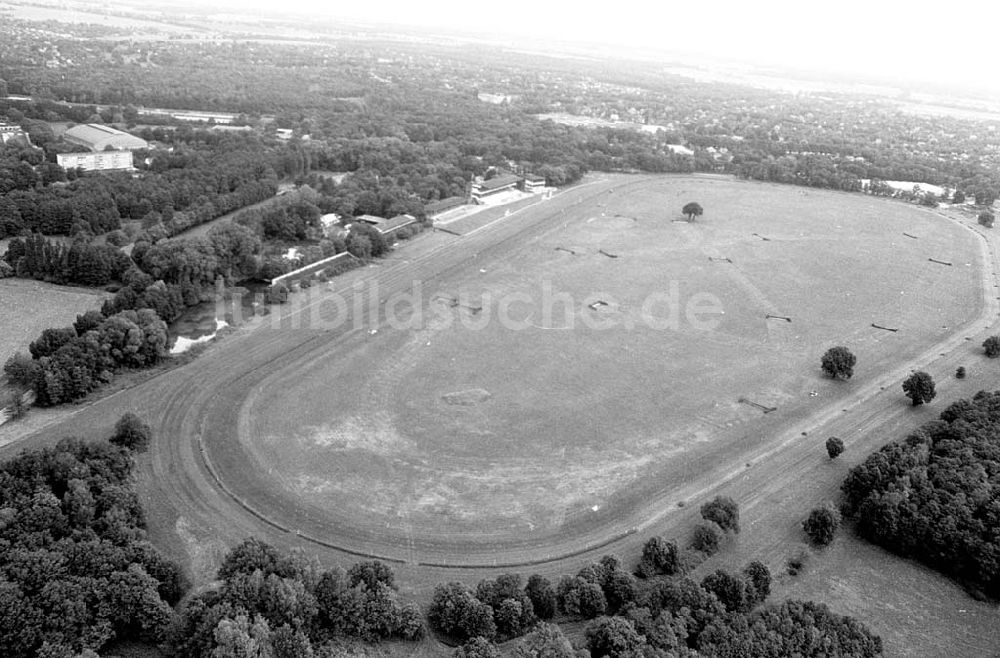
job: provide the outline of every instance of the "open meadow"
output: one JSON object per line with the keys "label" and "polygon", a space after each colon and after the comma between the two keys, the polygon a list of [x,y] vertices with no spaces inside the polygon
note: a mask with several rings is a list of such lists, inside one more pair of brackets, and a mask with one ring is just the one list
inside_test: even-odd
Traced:
{"label": "open meadow", "polygon": [[71,326],[77,315],[92,309],[99,309],[106,293],[90,289],[57,286],[33,280],[11,278],[0,280],[0,365],[17,351],[27,352],[28,346],[45,328]]}

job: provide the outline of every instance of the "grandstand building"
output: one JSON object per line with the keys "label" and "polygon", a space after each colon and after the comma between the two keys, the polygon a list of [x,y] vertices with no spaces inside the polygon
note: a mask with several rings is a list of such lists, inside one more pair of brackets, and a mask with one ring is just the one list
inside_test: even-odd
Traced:
{"label": "grandstand building", "polygon": [[473,184],[472,195],[474,200],[479,201],[486,197],[506,191],[515,189],[519,184],[521,179],[517,176],[512,174],[501,175],[478,183]]}
{"label": "grandstand building", "polygon": [[86,148],[93,152],[102,152],[110,150],[121,151],[128,151],[147,148],[148,144],[145,140],[108,126],[97,124],[80,124],[68,129],[62,136],[69,143]]}
{"label": "grandstand building", "polygon": [[528,174],[523,177],[522,189],[527,192],[532,192],[532,193],[540,191],[544,189],[546,185],[546,178],[532,174]]}

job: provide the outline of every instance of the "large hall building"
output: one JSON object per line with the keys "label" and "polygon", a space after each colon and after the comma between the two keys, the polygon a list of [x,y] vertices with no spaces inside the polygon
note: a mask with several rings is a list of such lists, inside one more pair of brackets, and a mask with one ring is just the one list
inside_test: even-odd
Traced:
{"label": "large hall building", "polygon": [[68,129],[61,137],[69,143],[89,149],[88,153],[69,153],[57,155],[58,164],[65,169],[78,168],[88,171],[128,170],[134,169],[132,150],[148,148],[148,144],[145,140],[111,127],[99,124],[80,124]]}

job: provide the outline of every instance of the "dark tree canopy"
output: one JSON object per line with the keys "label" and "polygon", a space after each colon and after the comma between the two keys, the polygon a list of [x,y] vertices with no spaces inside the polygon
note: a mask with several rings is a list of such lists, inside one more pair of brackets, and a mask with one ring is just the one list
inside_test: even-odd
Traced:
{"label": "dark tree canopy", "polygon": [[700,510],[702,518],[708,521],[711,521],[718,525],[723,531],[735,533],[739,533],[740,529],[739,518],[739,509],[737,503],[731,498],[727,496],[716,496],[713,500],[703,505]]}
{"label": "dark tree canopy", "polygon": [[546,623],[541,623],[516,646],[511,655],[515,658],[576,658],[577,654],[569,641],[565,636],[558,625]]}
{"label": "dark tree canopy", "polygon": [[110,442],[138,453],[145,452],[152,439],[152,431],[148,424],[129,411],[116,422],[114,434],[110,437]]}
{"label": "dark tree canopy", "polygon": [[539,574],[535,574],[529,577],[527,584],[525,588],[525,593],[531,601],[534,611],[538,618],[542,620],[549,620],[554,616],[556,609],[557,601],[556,592],[549,580]]}
{"label": "dark tree canopy", "polygon": [[432,627],[444,634],[463,642],[475,637],[490,639],[495,638],[496,630],[492,608],[478,599],[470,588],[462,583],[452,582],[447,584],[437,586],[428,613],[428,619]]}
{"label": "dark tree canopy", "polygon": [[928,403],[936,397],[935,384],[931,375],[923,371],[918,371],[914,373],[903,382],[902,387],[907,397],[911,398],[913,406],[917,406],[924,403]]}
{"label": "dark tree canopy", "polygon": [[991,211],[987,210],[982,210],[979,214],[977,219],[979,224],[987,228],[993,228],[995,221],[995,216]]}
{"label": "dark tree canopy", "polygon": [[632,622],[622,617],[601,617],[588,624],[585,630],[585,635],[589,651],[592,658],[629,658],[635,655],[644,643],[645,638],[637,632]]}
{"label": "dark tree canopy", "polygon": [[835,379],[850,379],[853,375],[853,369],[856,363],[856,358],[846,346],[836,346],[828,349],[821,359],[821,367],[823,372]]}
{"label": "dark tree canopy", "polygon": [[840,523],[840,515],[833,507],[823,506],[812,510],[802,525],[804,530],[814,544],[825,546],[832,542]]}
{"label": "dark tree canopy", "polygon": [[826,449],[830,459],[834,459],[844,452],[845,448],[843,440],[837,437],[829,437],[826,442]]}
{"label": "dark tree canopy", "polygon": [[492,642],[480,636],[478,636],[469,640],[464,644],[456,649],[452,658],[500,658],[501,654],[499,648]]}
{"label": "dark tree canopy", "polygon": [[845,514],[855,519],[858,533],[867,539],[905,557],[913,557],[936,569],[952,576],[991,599],[1000,599],[1000,564],[992,557],[1000,551],[1000,538],[994,530],[1000,526],[1000,459],[996,437],[1000,431],[1000,392],[980,392],[971,399],[960,400],[947,407],[937,420],[929,422],[905,439],[892,442],[872,454],[861,464],[851,470],[842,485]]}
{"label": "dark tree canopy", "polygon": [[137,641],[155,644],[163,640],[173,614],[171,608],[182,596],[187,586],[180,568],[167,560],[146,540],[142,509],[132,485],[133,458],[129,452],[105,442],[86,443],[77,439],[63,439],[53,447],[25,452],[0,464],[0,651],[5,658],[34,658],[38,656],[72,656],[86,651],[99,652],[111,641]]}
{"label": "dark tree canopy", "polygon": [[707,521],[697,525],[694,530],[691,542],[691,547],[708,555],[712,555],[719,550],[723,535],[721,528],[715,522]]}
{"label": "dark tree canopy", "polygon": [[746,612],[752,607],[753,599],[753,592],[748,597],[747,585],[744,579],[737,575],[720,569],[705,576],[701,583],[703,589],[715,595],[727,610],[731,612]]}
{"label": "dark tree canopy", "polygon": [[990,358],[995,358],[1000,357],[1000,336],[994,335],[989,337],[983,342],[983,346],[986,356]]}
{"label": "dark tree canopy", "polygon": [[694,221],[696,217],[700,217],[703,213],[703,208],[698,202],[688,202],[682,209],[682,213],[687,217],[689,222]]}
{"label": "dark tree canopy", "polygon": [[828,656],[850,656],[854,658],[877,658],[882,655],[882,641],[857,620],[833,613],[823,604],[790,600],[779,605],[762,608],[742,619],[715,618],[698,637],[697,647],[701,654],[718,658],[743,658],[747,656],[799,656],[811,658],[824,658]]}
{"label": "dark tree canopy", "polygon": [[644,546],[642,556],[636,571],[637,575],[643,578],[647,578],[658,574],[672,575],[677,572],[679,565],[679,556],[676,543],[659,536],[649,538]]}

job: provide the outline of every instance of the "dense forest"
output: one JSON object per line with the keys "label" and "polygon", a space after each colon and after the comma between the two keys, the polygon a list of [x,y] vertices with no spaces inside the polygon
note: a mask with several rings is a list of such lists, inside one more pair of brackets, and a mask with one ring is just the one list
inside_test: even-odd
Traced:
{"label": "dense forest", "polygon": [[86,649],[97,651],[114,641],[135,640],[156,644],[166,639],[174,614],[171,606],[176,605],[188,586],[180,569],[157,551],[146,538],[142,507],[132,487],[131,473],[135,462],[131,447],[143,447],[136,435],[147,431],[137,419],[124,417],[109,442],[88,443],[74,439],[62,439],[55,447],[24,452],[0,465],[0,647],[8,658],[71,657]]}
{"label": "dense forest", "polygon": [[843,484],[845,514],[856,521],[857,531],[865,538],[905,557],[914,558],[959,580],[974,593],[995,600],[1000,599],[1000,440],[1000,392],[980,392],[972,398],[957,401],[942,412],[939,419],[929,422],[904,440],[891,442],[851,471]]}

